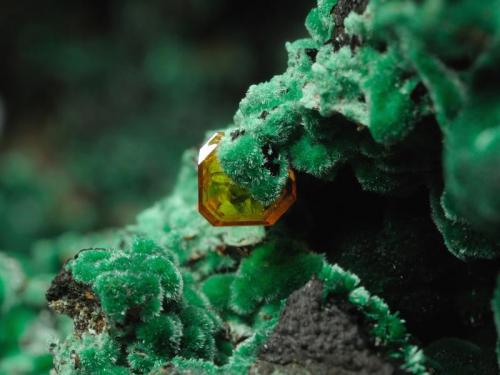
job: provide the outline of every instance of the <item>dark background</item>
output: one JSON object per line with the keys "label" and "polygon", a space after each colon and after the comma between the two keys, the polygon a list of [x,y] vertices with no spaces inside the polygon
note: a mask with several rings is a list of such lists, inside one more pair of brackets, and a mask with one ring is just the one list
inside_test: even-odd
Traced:
{"label": "dark background", "polygon": [[86,231],[133,222],[135,214],[168,193],[176,174],[182,150],[200,144],[206,130],[224,127],[229,124],[240,100],[250,84],[266,80],[285,69],[286,55],[283,42],[305,36],[303,22],[308,10],[315,4],[313,0],[291,1],[171,0],[133,1],[87,0],[17,1],[3,0],[0,9],[0,249],[11,251],[26,251],[34,240],[71,230]]}

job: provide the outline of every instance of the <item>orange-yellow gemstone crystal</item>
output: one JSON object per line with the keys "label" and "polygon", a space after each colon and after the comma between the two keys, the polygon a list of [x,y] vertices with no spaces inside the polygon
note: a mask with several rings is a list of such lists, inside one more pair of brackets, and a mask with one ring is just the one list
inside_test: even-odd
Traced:
{"label": "orange-yellow gemstone crystal", "polygon": [[288,209],[296,201],[296,185],[294,171],[288,170],[289,177],[283,192],[276,202],[266,206],[254,199],[248,190],[234,182],[223,170],[217,157],[217,148],[224,134],[223,132],[217,132],[200,150],[198,164],[198,188],[199,198],[198,205],[200,213],[214,226],[257,225],[273,225]]}

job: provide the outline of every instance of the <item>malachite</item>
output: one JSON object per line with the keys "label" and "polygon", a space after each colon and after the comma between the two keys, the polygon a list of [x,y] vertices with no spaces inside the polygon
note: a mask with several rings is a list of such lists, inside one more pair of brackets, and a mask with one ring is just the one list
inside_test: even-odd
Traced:
{"label": "malachite", "polygon": [[200,150],[198,162],[198,190],[199,198],[198,203],[199,211],[213,226],[261,225],[273,225],[288,209],[296,201],[296,181],[294,172],[290,169],[288,173],[289,177],[286,185],[280,197],[272,204],[265,206],[253,197],[249,191],[232,180],[223,170],[217,157],[217,148],[224,135],[224,132],[216,132]]}

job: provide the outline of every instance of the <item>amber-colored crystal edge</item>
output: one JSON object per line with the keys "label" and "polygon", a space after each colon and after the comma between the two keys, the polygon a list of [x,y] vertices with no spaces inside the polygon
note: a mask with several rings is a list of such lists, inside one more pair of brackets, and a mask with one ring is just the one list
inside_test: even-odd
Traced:
{"label": "amber-colored crystal edge", "polygon": [[[199,153],[197,169],[198,169],[198,210],[207,221],[212,225],[217,227],[230,226],[252,226],[256,225],[271,226],[275,224],[291,206],[296,200],[296,181],[295,172],[291,169],[288,170],[288,176],[287,186],[278,201],[273,204],[265,210],[268,211],[275,209],[281,205],[284,205],[278,210],[270,213],[270,215],[264,220],[223,221],[214,216],[202,203],[203,201],[203,180],[204,176],[202,163],[215,152],[216,148],[207,153],[206,152],[202,160],[201,157],[204,147],[208,144],[213,144],[213,141],[218,140],[224,135],[224,132],[217,132],[202,148]],[[291,192],[286,191],[291,187]]]}

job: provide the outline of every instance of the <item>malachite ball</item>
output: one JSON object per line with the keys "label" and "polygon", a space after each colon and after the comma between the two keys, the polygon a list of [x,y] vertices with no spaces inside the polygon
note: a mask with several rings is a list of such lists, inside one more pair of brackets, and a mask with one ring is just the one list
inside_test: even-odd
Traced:
{"label": "malachite ball", "polygon": [[198,192],[199,196],[198,205],[199,211],[213,226],[264,225],[273,225],[289,208],[296,201],[296,179],[293,170],[288,171],[288,181],[279,198],[271,204],[266,206],[254,198],[248,190],[235,182],[223,170],[217,156],[217,150],[221,140],[224,136],[224,132],[217,132],[200,148],[198,163]]}

